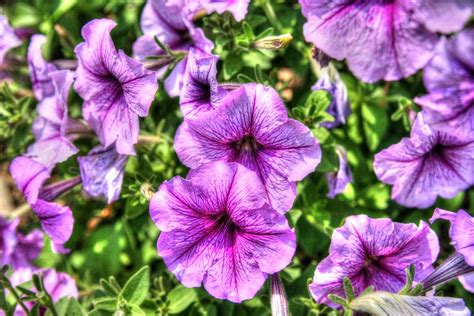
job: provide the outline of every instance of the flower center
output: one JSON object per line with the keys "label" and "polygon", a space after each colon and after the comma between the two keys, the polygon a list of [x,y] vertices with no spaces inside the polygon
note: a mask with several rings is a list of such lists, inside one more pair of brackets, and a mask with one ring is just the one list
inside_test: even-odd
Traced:
{"label": "flower center", "polygon": [[215,223],[216,227],[233,235],[233,233],[239,230],[239,227],[234,223],[229,215],[225,212],[224,212],[220,214],[215,218]]}
{"label": "flower center", "polygon": [[250,152],[255,153],[262,149],[263,145],[259,144],[255,138],[251,135],[247,135],[240,139],[240,140],[233,143],[232,142],[232,147],[236,150],[240,152]]}

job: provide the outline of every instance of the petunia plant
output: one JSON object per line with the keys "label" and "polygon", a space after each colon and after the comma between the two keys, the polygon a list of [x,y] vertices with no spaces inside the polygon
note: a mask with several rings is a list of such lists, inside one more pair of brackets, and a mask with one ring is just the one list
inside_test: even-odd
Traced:
{"label": "petunia plant", "polygon": [[470,315],[474,309],[474,134],[474,25],[472,0],[368,0],[364,1],[294,0],[131,0],[119,1],[21,0],[0,3],[0,315],[205,315]]}

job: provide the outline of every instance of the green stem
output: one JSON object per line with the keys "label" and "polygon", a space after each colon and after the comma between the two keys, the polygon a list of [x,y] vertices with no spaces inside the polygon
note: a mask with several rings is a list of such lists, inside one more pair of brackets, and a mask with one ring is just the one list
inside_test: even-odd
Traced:
{"label": "green stem", "polygon": [[29,314],[29,311],[25,304],[22,302],[18,294],[15,289],[10,282],[9,279],[2,275],[2,282],[3,282],[5,287],[11,292],[15,299],[18,304],[24,310],[27,315]]}
{"label": "green stem", "polygon": [[282,27],[269,0],[263,0],[262,2],[261,0],[262,6],[262,7],[265,13],[271,24],[280,35],[282,32]]}

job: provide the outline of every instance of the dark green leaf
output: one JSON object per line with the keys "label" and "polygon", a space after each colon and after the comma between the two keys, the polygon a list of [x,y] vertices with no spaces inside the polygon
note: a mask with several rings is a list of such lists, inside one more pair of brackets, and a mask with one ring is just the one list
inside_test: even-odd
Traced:
{"label": "dark green leaf", "polygon": [[121,297],[130,304],[140,305],[146,297],[149,289],[150,281],[150,270],[148,266],[145,266],[135,273],[127,282],[123,288],[120,294]]}

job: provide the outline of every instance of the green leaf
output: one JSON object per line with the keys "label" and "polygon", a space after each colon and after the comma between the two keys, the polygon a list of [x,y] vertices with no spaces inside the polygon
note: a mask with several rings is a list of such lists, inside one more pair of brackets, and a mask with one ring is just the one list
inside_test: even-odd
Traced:
{"label": "green leaf", "polygon": [[372,152],[376,151],[382,139],[387,131],[389,122],[385,108],[383,108],[377,105],[373,105],[363,104],[362,109],[363,127],[366,139],[367,145]]}
{"label": "green leaf", "polygon": [[255,39],[255,35],[250,25],[245,21],[243,21],[242,26],[244,32],[246,36],[249,41],[250,42],[254,40]]}
{"label": "green leaf", "polygon": [[224,80],[228,80],[232,78],[234,76],[242,69],[243,65],[242,61],[239,55],[237,54],[230,53],[227,58],[227,59],[224,60],[224,64],[223,69]]}
{"label": "green leaf", "polygon": [[177,314],[183,311],[191,304],[197,300],[197,294],[195,289],[191,288],[187,288],[181,285],[179,285],[169,292],[166,299],[168,303],[168,312],[171,314]]}
{"label": "green leaf", "polygon": [[106,311],[112,312],[116,311],[117,307],[117,299],[115,298],[111,298],[107,297],[109,298],[101,298],[93,301],[93,304],[96,309]]}
{"label": "green leaf", "polygon": [[149,289],[150,281],[150,270],[148,266],[145,266],[133,275],[127,282],[123,288],[120,294],[121,297],[130,304],[140,305],[146,297]]}
{"label": "green leaf", "polygon": [[52,15],[52,19],[56,22],[59,18],[68,12],[77,4],[78,0],[62,0]]}
{"label": "green leaf", "polygon": [[343,285],[346,295],[348,302],[352,301],[355,297],[353,286],[350,279],[348,277],[344,277],[343,281]]}
{"label": "green leaf", "polygon": [[314,116],[320,112],[324,111],[328,108],[332,101],[332,97],[331,94],[324,90],[318,90],[311,93],[305,103],[305,106],[308,110],[308,115],[313,117]]}
{"label": "green leaf", "polygon": [[335,149],[334,145],[325,145],[325,144],[321,146],[322,153],[322,157],[321,162],[317,167],[317,171],[322,172],[334,172],[338,170],[338,158]]}
{"label": "green leaf", "polygon": [[347,301],[343,298],[339,296],[333,294],[329,294],[328,297],[329,299],[337,304],[338,304],[344,307],[347,307],[348,305]]}
{"label": "green leaf", "polygon": [[13,11],[11,18],[11,23],[13,27],[17,28],[30,27],[38,25],[42,20],[41,13],[35,8],[25,3],[19,2],[14,6]]}
{"label": "green leaf", "polygon": [[[87,315],[81,307],[76,299],[71,297],[65,297],[61,299],[55,304],[55,308],[58,314],[58,316],[78,316]],[[52,314],[49,310],[46,315],[52,315]]]}

